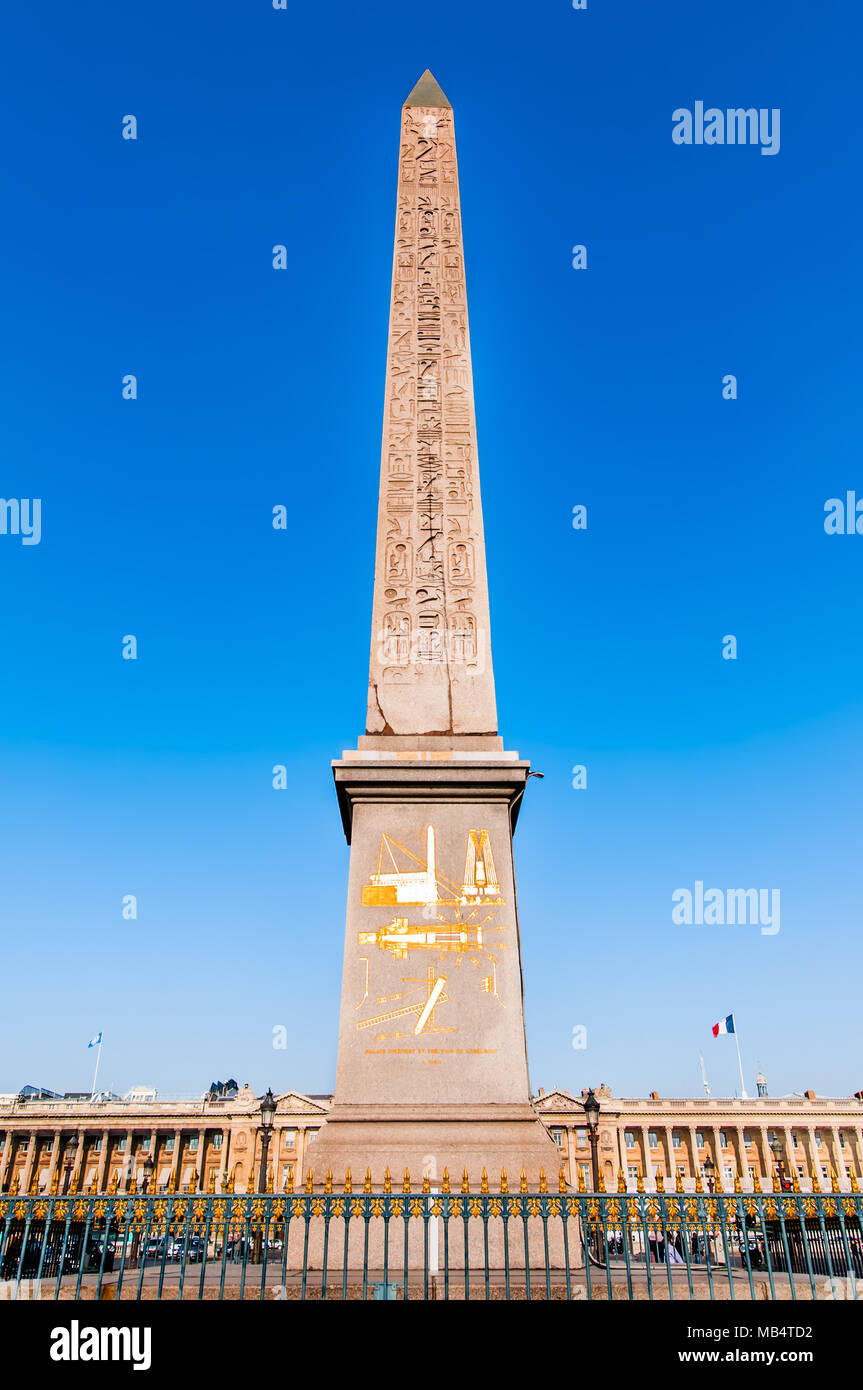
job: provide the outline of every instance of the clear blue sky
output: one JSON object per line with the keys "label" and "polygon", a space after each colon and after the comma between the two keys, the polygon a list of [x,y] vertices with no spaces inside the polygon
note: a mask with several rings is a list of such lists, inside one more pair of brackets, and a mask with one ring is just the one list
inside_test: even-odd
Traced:
{"label": "clear blue sky", "polygon": [[[530,785],[516,839],[532,1085],[610,1084],[617,1094],[696,1093],[701,1047],[714,1095],[736,1090],[734,1040],[712,1040],[710,1025],[735,1010],[750,1084],[760,1062],[772,1090],[844,1094],[863,1086],[860,1013],[863,538],[824,535],[824,500],[855,488],[862,498],[859,62],[863,20],[854,0],[594,1],[580,14],[568,2],[296,5],[274,12],[269,1],[72,5],[51,0],[7,13],[4,68],[2,496],[43,498],[42,544],[1,535],[0,874],[0,1089],[89,1087],[92,1033],[104,1028],[103,1082],[192,1092],[227,1074],[261,1089],[327,1091],[333,1086],[348,862],[328,766],[363,730],[400,103],[428,65],[455,106],[501,732],[546,778]],[[708,886],[780,888],[781,931],[673,925],[670,894],[699,880]],[[709,105],[781,108],[781,151],[672,144],[673,109]],[[291,791],[272,790],[273,764],[290,765]],[[292,270],[271,269],[273,244],[288,244]],[[570,268],[572,244],[588,244],[588,271]],[[270,528],[276,503],[290,508],[290,532]],[[571,530],[573,504],[589,506],[588,531]],[[139,638],[138,662],[120,660],[125,633]],[[724,374],[739,376],[739,400],[721,400]],[[122,376],[138,376],[139,400],[121,400]],[[122,895],[138,895],[138,921],[122,920]],[[124,114],[139,119],[137,143],[120,139]],[[726,633],[738,636],[739,660],[721,660]],[[571,789],[575,763],[588,765],[588,790]],[[587,1051],[570,1046],[576,1024],[588,1028]],[[272,1027],[284,1024],[289,1046],[273,1051]]]}

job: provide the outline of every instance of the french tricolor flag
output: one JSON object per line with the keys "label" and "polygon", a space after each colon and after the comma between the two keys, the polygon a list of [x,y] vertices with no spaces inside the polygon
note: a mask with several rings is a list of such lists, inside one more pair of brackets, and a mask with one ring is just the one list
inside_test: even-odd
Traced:
{"label": "french tricolor flag", "polygon": [[713,1036],[717,1037],[722,1034],[735,1033],[733,1013],[721,1021],[713,1025],[712,1030]]}

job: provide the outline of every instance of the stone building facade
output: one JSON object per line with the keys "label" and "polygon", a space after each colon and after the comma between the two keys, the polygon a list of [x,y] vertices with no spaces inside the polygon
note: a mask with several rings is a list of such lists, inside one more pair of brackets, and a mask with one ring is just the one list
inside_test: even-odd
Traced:
{"label": "stone building facade", "polygon": [[[247,1190],[250,1177],[257,1187],[261,1156],[260,1099],[246,1086],[232,1099],[173,1100],[128,1098],[99,1101],[0,1097],[0,1192],[67,1191],[77,1173],[77,1190],[106,1190],[115,1178],[121,1192],[133,1178],[140,1192],[147,1160],[152,1160],[157,1190],[220,1190],[230,1176],[237,1191]],[[708,1158],[715,1166],[715,1180],[730,1191],[738,1174],[743,1190],[770,1186],[777,1161],[773,1144],[778,1140],[782,1177],[796,1179],[802,1191],[811,1191],[813,1169],[820,1188],[830,1189],[834,1173],[841,1191],[863,1182],[863,1097],[821,1098],[810,1092],[772,1098],[616,1098],[604,1085],[595,1092],[599,1101],[598,1164],[607,1189],[616,1190],[620,1171],[630,1191],[642,1180],[647,1191],[655,1190],[657,1174],[671,1187],[680,1173],[685,1190],[692,1190]],[[325,1174],[315,1171],[314,1141],[328,1114],[331,1097],[279,1094],[267,1163],[276,1190],[284,1190],[291,1172],[297,1185],[312,1168],[317,1183]],[[592,1186],[591,1150],[582,1095],[554,1089],[534,1096],[534,1108],[557,1145],[567,1181]],[[353,1166],[354,1177],[362,1177],[364,1162],[359,1153]],[[470,1173],[471,1184],[479,1185],[480,1173]],[[488,1172],[493,1187],[500,1174]],[[532,1186],[540,1175],[527,1173]]]}

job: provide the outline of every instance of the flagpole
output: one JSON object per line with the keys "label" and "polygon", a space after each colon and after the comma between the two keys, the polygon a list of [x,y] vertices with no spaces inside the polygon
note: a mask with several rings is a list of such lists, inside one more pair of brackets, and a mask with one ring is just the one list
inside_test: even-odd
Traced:
{"label": "flagpole", "polygon": [[94,1099],[96,1092],[96,1083],[101,1057],[102,1040],[101,1029],[100,1031],[100,1039],[97,1048],[97,1056],[91,1093],[91,1100]]}
{"label": "flagpole", "polygon": [[738,1059],[741,1089],[741,1099],[748,1099],[745,1086],[739,1040],[739,1036],[735,1017],[732,1013],[732,1018],[734,1029],[734,1034],[736,1043]]}

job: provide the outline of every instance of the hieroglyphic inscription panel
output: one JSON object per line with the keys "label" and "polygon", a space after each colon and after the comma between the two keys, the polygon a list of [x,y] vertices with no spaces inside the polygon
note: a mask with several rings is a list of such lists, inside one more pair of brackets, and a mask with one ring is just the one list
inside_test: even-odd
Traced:
{"label": "hieroglyphic inscription panel", "polygon": [[490,644],[488,594],[476,446],[476,433],[453,113],[448,105],[410,105],[402,109],[402,119],[382,456],[367,728],[368,734],[496,733],[497,726]]}

